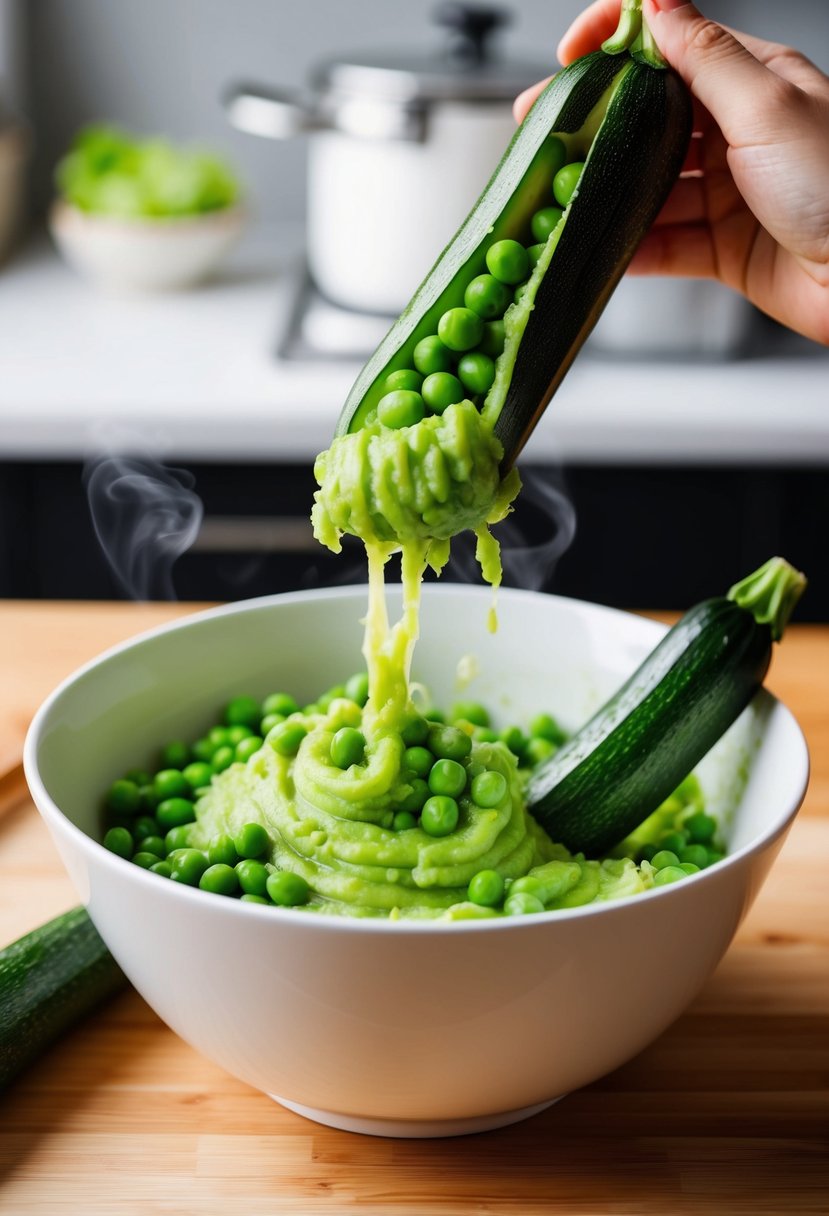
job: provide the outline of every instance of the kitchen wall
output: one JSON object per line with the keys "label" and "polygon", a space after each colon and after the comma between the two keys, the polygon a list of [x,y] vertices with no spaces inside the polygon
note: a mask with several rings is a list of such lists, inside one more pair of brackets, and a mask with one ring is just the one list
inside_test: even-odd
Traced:
{"label": "kitchen wall", "polygon": [[[436,46],[437,35],[429,26],[435,0],[232,0],[18,0],[27,22],[28,65],[27,106],[37,129],[36,197],[42,206],[50,194],[51,168],[78,126],[93,119],[108,118],[140,130],[205,141],[225,150],[243,175],[259,215],[265,220],[300,219],[304,212],[304,147],[302,141],[278,145],[233,132],[225,121],[219,99],[228,82],[243,79],[300,87],[314,61],[348,48]],[[705,8],[712,16],[758,34],[804,47],[815,61],[829,71],[829,27],[824,0],[709,0]],[[502,44],[510,54],[552,65],[557,39],[583,5],[581,0],[511,0],[515,19]]]}

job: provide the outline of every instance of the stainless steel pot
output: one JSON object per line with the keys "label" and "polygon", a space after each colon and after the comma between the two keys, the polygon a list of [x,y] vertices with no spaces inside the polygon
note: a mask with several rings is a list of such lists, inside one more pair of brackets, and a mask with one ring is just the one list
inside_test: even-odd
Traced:
{"label": "stainless steel pot", "polygon": [[428,55],[368,52],[324,61],[314,71],[308,96],[248,86],[235,87],[226,101],[230,120],[240,130],[278,140],[309,134],[307,229],[309,267],[316,284],[328,298],[345,307],[393,315],[401,310],[486,183],[515,130],[510,106],[517,93],[552,70],[550,65],[503,60],[491,52],[492,35],[509,17],[503,10],[453,3],[440,7],[434,16],[449,31],[443,47]]}

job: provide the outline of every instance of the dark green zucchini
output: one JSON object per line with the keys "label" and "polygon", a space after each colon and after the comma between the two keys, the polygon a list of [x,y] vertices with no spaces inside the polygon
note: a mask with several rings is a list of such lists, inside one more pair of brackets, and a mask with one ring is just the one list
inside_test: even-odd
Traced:
{"label": "dark green zucchini", "polygon": [[769,665],[773,641],[779,640],[807,581],[782,558],[774,558],[721,597],[705,601],[686,613],[614,696],[585,726],[531,775],[527,795],[529,808],[553,839],[589,856],[601,855],[634,830],[665,800],[731,725],[759,689]]}
{"label": "dark green zucchini", "polygon": [[412,368],[415,344],[437,332],[438,319],[449,309],[462,306],[467,285],[486,270],[485,254],[493,243],[508,238],[532,246],[532,214],[549,203],[555,160],[554,135],[566,145],[570,159],[585,162],[576,192],[529,282],[529,297],[507,310],[507,344],[499,359],[495,383],[476,405],[494,421],[509,465],[529,432],[519,419],[535,406],[534,425],[599,316],[639,242],[660,209],[683,163],[691,128],[690,100],[681,79],[653,58],[631,53],[639,26],[621,29],[611,53],[602,49],[577,60],[553,78],[522,123],[478,202],[358,377],[340,414],[336,435],[356,431],[374,418],[390,372]]}
{"label": "dark green zucchini", "polygon": [[84,909],[76,907],[0,950],[0,1090],[6,1086],[56,1039],[101,1002],[126,984],[126,979],[98,934]]}

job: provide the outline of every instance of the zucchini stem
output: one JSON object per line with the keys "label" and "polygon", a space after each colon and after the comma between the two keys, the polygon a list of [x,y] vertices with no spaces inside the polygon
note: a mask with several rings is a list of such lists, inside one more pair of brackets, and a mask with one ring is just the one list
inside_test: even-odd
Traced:
{"label": "zucchini stem", "polygon": [[796,605],[807,585],[806,577],[782,557],[773,557],[757,570],[734,585],[727,594],[727,598],[751,613],[759,624],[768,624],[774,641],[780,640]]}
{"label": "zucchini stem", "polygon": [[616,32],[602,44],[602,50],[606,53],[613,55],[629,52],[638,61],[654,68],[665,69],[667,64],[655,41],[642,11],[641,0],[622,0],[619,22]]}

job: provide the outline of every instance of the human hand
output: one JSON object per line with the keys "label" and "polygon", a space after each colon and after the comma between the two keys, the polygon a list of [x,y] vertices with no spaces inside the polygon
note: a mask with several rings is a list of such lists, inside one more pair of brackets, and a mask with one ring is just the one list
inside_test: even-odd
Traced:
{"label": "human hand", "polygon": [[[677,0],[643,0],[643,14],[663,55],[685,81],[694,96],[694,132],[684,169],[656,222],[639,247],[630,268],[633,273],[712,277],[740,292],[770,316],[805,335],[829,346],[829,79],[804,56],[790,48],[726,29],[703,17],[693,4]],[[596,48],[616,30],[620,0],[598,0],[575,20],[557,49],[563,65]],[[545,82],[524,92],[515,103],[516,119],[522,119]]]}

